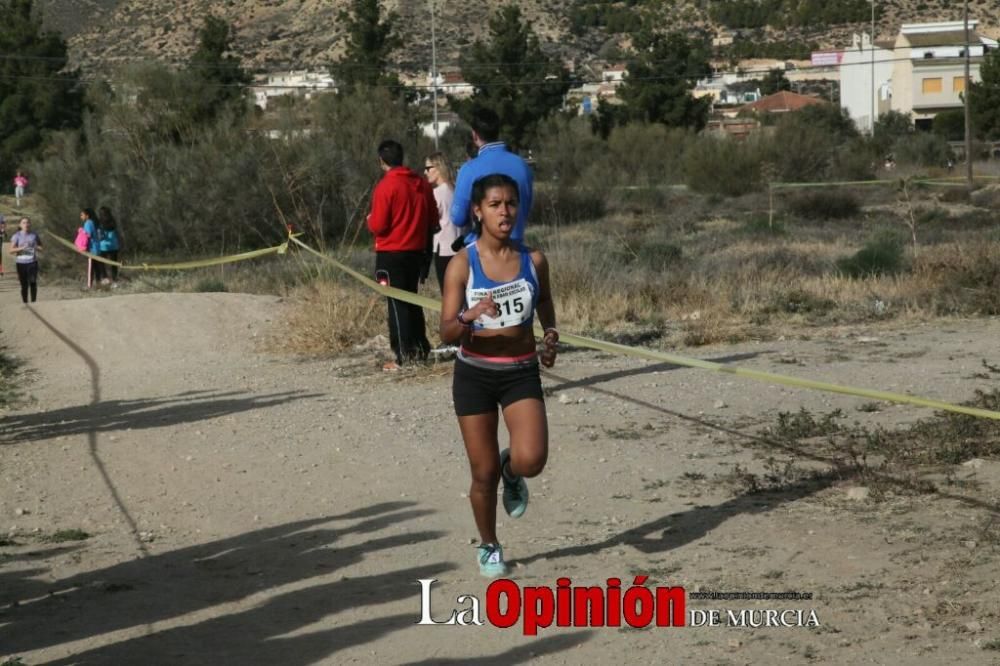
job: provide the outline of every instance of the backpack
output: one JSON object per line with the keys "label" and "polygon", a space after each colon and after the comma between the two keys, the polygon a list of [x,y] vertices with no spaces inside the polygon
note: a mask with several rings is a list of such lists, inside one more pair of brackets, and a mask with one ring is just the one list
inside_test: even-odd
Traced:
{"label": "backpack", "polygon": [[74,244],[79,251],[85,252],[88,250],[89,244],[89,236],[82,226],[78,229]]}
{"label": "backpack", "polygon": [[107,230],[103,230],[100,236],[99,247],[102,252],[108,252],[117,251],[120,249],[120,245],[117,232],[115,229],[109,229]]}

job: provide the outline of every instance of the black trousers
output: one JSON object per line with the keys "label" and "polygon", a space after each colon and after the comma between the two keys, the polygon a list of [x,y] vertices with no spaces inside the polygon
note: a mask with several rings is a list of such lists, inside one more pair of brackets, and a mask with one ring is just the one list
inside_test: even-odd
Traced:
{"label": "black trousers", "polygon": [[[105,267],[106,274],[109,273],[112,281],[117,281],[118,271],[118,267],[114,265],[101,264]],[[112,251],[102,251],[100,254],[101,257],[114,261],[118,261],[118,253],[117,249]]]}
{"label": "black trousers", "polygon": [[443,297],[444,281],[444,277],[448,264],[454,255],[444,256],[435,253],[434,258],[434,263],[437,277],[440,289]]}
{"label": "black trousers", "polygon": [[[422,360],[427,358],[431,347],[426,335],[424,314],[421,307],[393,299],[388,299],[388,321],[390,344],[398,362],[402,364],[412,360]],[[424,252],[376,252],[376,271],[387,271],[390,286],[417,294],[421,268],[424,261]]]}
{"label": "black trousers", "polygon": [[16,264],[17,273],[20,285],[21,296],[23,303],[28,303],[29,293],[31,302],[35,302],[37,297],[37,285],[38,265],[37,261],[28,264],[20,263]]}

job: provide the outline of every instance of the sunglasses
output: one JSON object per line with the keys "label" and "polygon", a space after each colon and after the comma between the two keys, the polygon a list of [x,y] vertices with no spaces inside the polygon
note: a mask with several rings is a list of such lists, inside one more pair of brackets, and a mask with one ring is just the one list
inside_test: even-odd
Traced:
{"label": "sunglasses", "polygon": [[435,167],[433,166],[435,165],[425,165],[423,169],[424,172],[426,172]]}

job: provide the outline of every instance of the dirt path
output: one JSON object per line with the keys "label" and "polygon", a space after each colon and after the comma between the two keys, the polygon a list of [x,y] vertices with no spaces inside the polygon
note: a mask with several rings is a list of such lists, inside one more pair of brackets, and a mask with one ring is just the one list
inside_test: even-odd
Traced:
{"label": "dirt path", "polygon": [[[503,522],[500,532],[521,585],[552,585],[563,575],[582,585],[647,573],[653,582],[706,591],[812,592],[813,601],[688,601],[689,609],[813,609],[820,628],[548,628],[532,639],[513,629],[419,626],[419,579],[436,578],[434,616],[446,618],[458,594],[486,595],[473,564],[475,532],[465,496],[469,474],[451,409],[449,368],[391,377],[373,373],[370,359],[302,362],[260,352],[260,339],[281,324],[282,305],[274,298],[230,294],[159,294],[42,302],[22,308],[8,278],[0,286],[0,322],[4,341],[37,373],[28,390],[36,400],[4,416],[0,453],[0,559],[0,657],[19,655],[26,664],[162,664],[525,663],[835,663],[839,664],[996,663],[998,652],[982,649],[1000,636],[995,542],[984,538],[988,507],[1000,493],[1000,464],[986,460],[974,471],[979,487],[913,497],[889,493],[883,502],[849,499],[850,482],[828,476],[751,495],[732,483],[735,467],[763,474],[767,456],[824,472],[829,466],[795,451],[775,450],[755,435],[781,411],[843,409],[847,420],[891,426],[926,415],[916,409],[889,406],[874,414],[857,410],[864,400],[791,390],[705,373],[586,353],[567,353],[547,378],[552,447],[548,469],[531,483],[532,506],[523,520]],[[1000,321],[956,321],[904,331],[856,331],[819,339],[698,350],[700,356],[775,371],[962,401],[991,381],[972,377],[983,358],[994,360]],[[52,541],[57,529],[86,531],[84,541]]]}

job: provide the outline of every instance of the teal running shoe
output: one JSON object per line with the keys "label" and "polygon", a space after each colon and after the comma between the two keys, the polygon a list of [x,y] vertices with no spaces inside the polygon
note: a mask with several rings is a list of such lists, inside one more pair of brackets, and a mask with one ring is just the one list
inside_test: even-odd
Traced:
{"label": "teal running shoe", "polygon": [[508,467],[508,462],[510,458],[510,452],[509,448],[502,451],[500,455],[501,473],[504,485],[502,498],[505,511],[513,518],[519,518],[525,513],[528,503],[528,486],[522,477],[509,477],[504,470]]}
{"label": "teal running shoe", "polygon": [[477,549],[477,557],[479,565],[480,574],[488,578],[495,578],[507,575],[509,573],[509,569],[504,561],[502,547],[498,544],[481,544]]}

